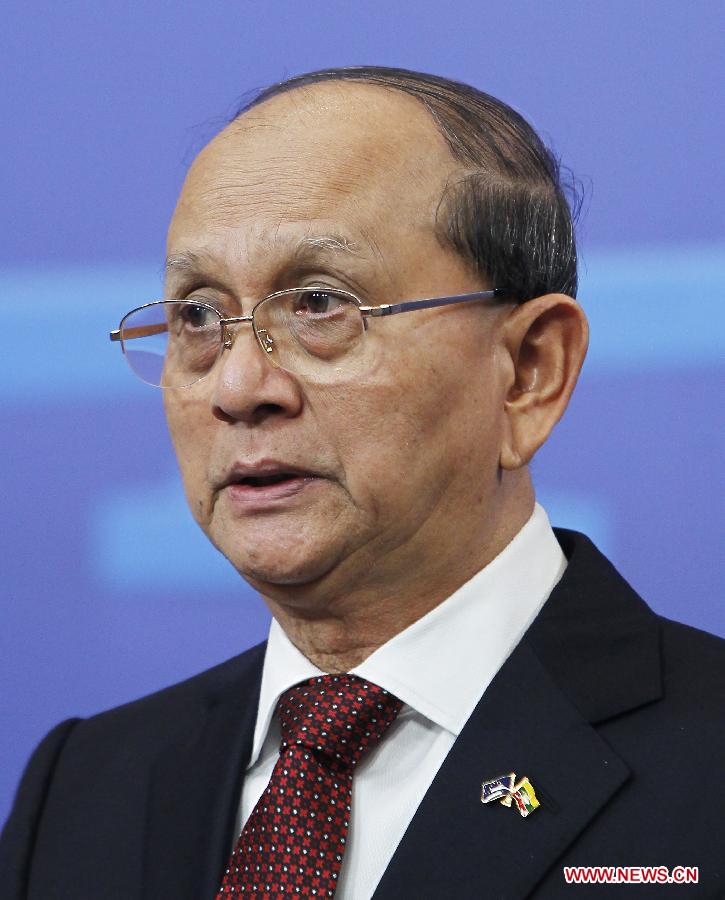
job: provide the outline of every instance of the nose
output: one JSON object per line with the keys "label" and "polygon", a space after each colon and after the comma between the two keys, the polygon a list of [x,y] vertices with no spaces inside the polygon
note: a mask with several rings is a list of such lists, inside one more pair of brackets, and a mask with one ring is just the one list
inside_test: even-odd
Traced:
{"label": "nose", "polygon": [[300,385],[293,376],[271,364],[255,336],[250,322],[245,320],[231,324],[225,328],[223,350],[215,368],[208,377],[215,379],[212,394],[213,413],[217,418],[227,421],[242,421],[250,425],[258,425],[269,419],[291,418],[300,414],[303,404],[303,397]]}

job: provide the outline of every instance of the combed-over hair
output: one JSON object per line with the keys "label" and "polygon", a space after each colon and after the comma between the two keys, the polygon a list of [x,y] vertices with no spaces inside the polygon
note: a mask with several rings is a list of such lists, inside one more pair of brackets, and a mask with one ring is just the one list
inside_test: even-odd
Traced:
{"label": "combed-over hair", "polygon": [[[560,163],[527,121],[507,104],[469,85],[449,79],[405,69],[376,66],[363,66],[327,69],[296,76],[263,89],[239,109],[234,118],[279,94],[328,81],[358,81],[400,91],[417,99],[428,110],[456,160],[462,164],[461,177],[448,185],[440,202],[436,224],[439,239],[461,256],[485,282],[506,292],[513,299],[523,301],[555,291],[577,296],[577,260],[572,208],[579,210],[573,187],[564,187]],[[573,197],[572,207],[567,198],[567,191]]]}

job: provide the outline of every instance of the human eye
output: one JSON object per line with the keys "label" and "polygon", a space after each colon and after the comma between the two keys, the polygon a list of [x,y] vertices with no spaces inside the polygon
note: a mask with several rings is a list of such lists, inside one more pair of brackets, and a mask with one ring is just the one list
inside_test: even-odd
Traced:
{"label": "human eye", "polygon": [[195,380],[211,368],[219,352],[221,332],[221,317],[215,308],[200,302],[194,302],[194,297],[185,300],[171,301],[167,303],[169,322],[166,366],[169,372],[175,371],[179,378]]}
{"label": "human eye", "polygon": [[178,327],[190,331],[201,329],[207,329],[219,325],[220,315],[216,310],[201,302],[194,302],[194,298],[190,298],[185,301],[176,304],[174,311]]}
{"label": "human eye", "polygon": [[362,318],[356,298],[345,291],[329,288],[321,285],[295,289],[270,298],[270,302],[262,307],[258,325],[263,322],[263,328],[275,340],[280,352],[284,351],[285,335],[292,339],[290,345],[295,354],[303,351],[318,359],[331,361],[339,358],[357,345],[362,333]]}
{"label": "human eye", "polygon": [[294,295],[294,311],[297,316],[310,318],[325,317],[338,313],[351,302],[348,298],[336,291],[320,287],[301,290]]}

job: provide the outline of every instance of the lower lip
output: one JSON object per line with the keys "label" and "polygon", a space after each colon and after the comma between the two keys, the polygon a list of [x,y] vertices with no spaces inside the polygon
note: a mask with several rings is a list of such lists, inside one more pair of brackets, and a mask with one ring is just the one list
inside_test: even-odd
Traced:
{"label": "lower lip", "polygon": [[298,496],[323,480],[313,476],[298,476],[287,480],[263,486],[253,486],[246,484],[237,483],[229,485],[223,491],[234,506],[247,512],[269,508],[283,505],[285,501]]}

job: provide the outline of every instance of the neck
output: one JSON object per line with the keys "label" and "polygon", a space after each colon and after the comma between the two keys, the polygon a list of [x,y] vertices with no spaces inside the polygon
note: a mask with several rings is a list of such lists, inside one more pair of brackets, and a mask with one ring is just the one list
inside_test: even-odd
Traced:
{"label": "neck", "polygon": [[533,491],[527,479],[527,490],[523,491],[507,515],[483,522],[481,527],[467,531],[459,523],[422,549],[400,548],[378,561],[340,579],[329,576],[311,585],[296,585],[262,591],[270,610],[294,645],[320,670],[330,673],[347,672],[359,665],[378,648],[440,604],[499,554],[515,536],[532,515],[534,500]]}

